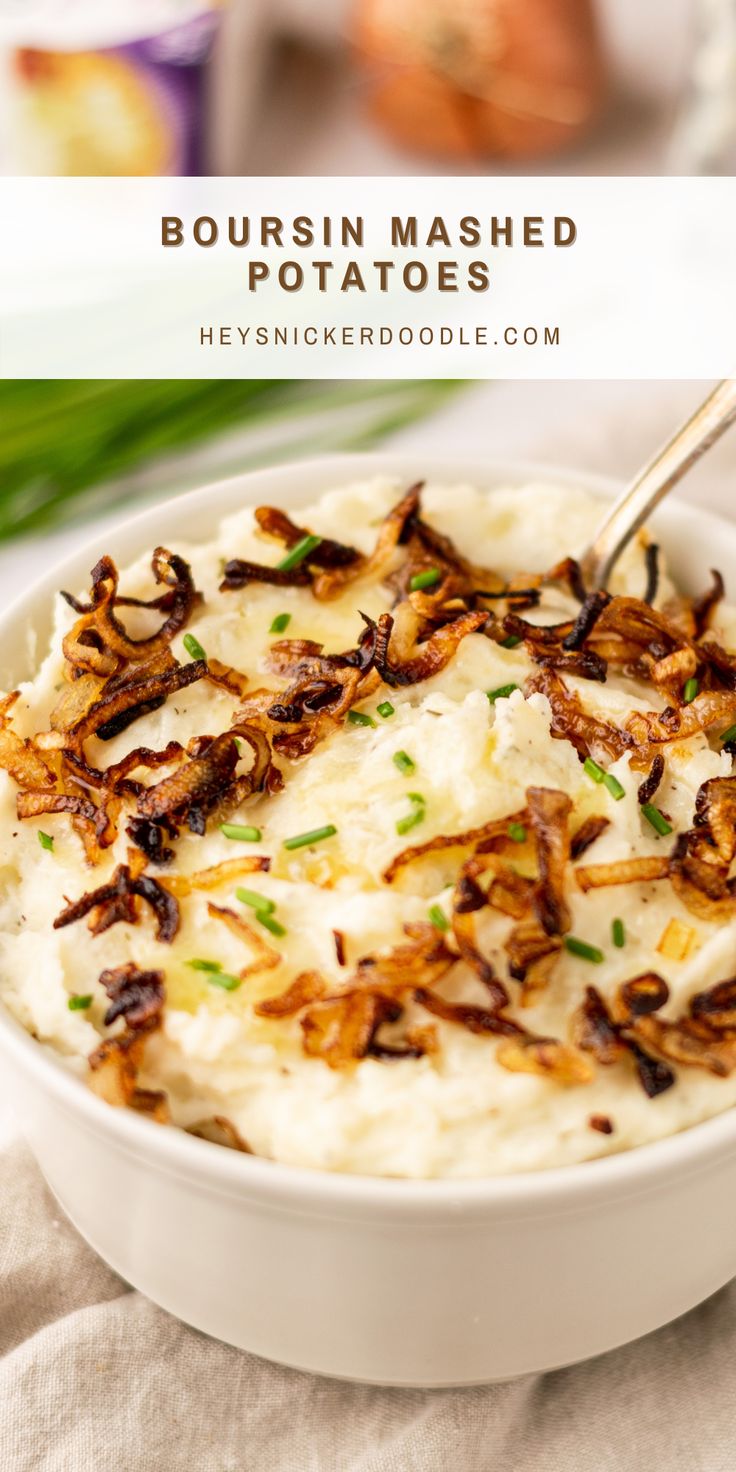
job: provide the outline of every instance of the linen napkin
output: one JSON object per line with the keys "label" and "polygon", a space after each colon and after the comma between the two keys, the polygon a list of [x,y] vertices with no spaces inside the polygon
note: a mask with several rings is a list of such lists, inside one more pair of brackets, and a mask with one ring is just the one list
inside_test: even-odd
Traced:
{"label": "linen napkin", "polygon": [[490,1387],[445,1391],[393,1390],[347,1384],[284,1369],[228,1347],[186,1327],[133,1291],[100,1261],[64,1217],[23,1144],[13,1143],[0,1156],[0,1467],[3,1472],[192,1472],[519,1472],[632,1472],[651,1467],[660,1472],[732,1472],[736,1462],[736,1283],[718,1294],[688,1316],[637,1343],[577,1367]]}

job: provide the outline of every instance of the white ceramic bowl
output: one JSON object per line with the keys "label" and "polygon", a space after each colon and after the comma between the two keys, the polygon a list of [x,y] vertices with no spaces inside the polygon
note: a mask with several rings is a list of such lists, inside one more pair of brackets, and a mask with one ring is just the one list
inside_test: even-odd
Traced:
{"label": "white ceramic bowl", "polygon": [[[736,1111],[732,1110],[672,1138],[592,1163],[499,1179],[413,1182],[321,1174],[237,1154],[104,1104],[0,1010],[2,1072],[44,1176],[80,1232],[114,1269],[153,1300],[194,1327],[261,1356],[317,1372],[384,1384],[433,1386],[485,1382],[561,1366],[612,1348],[658,1327],[696,1305],[736,1274]],[[604,496],[616,488],[580,476],[532,467],[445,462],[416,455],[338,457],[244,476],[147,510],[57,567],[0,618],[0,688],[30,675],[27,633],[33,629],[43,649],[48,638],[50,597],[59,586],[82,586],[100,550],[109,550],[121,564],[160,540],[207,537],[220,516],[245,503],[267,501],[298,508],[329,488],[387,470],[408,483],[424,475],[451,481],[466,478],[488,487],[539,478],[582,484]],[[675,572],[685,585],[702,585],[711,565],[736,569],[736,527],[677,503],[657,519]]]}

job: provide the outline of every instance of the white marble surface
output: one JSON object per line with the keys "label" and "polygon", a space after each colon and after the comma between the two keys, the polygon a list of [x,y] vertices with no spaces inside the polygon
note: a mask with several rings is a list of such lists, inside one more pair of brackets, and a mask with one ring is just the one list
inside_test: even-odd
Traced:
{"label": "white marble surface", "polygon": [[[697,403],[708,387],[702,383],[547,383],[489,382],[466,389],[430,419],[392,436],[388,443],[416,450],[430,474],[433,453],[487,454],[489,461],[518,458],[627,478]],[[0,548],[0,607],[6,605],[33,580],[37,566],[61,557],[81,539],[100,532],[100,550],[104,550],[105,530],[118,519],[118,512],[77,527],[55,532],[40,538],[24,539]],[[736,429],[701,463],[678,493],[699,504],[732,516],[736,481]],[[0,1143],[13,1132],[12,1101],[3,1098],[0,1078]]]}

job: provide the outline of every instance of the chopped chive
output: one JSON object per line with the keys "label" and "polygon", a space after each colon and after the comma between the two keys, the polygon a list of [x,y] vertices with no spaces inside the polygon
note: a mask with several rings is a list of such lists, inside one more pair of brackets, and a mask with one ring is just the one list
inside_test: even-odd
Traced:
{"label": "chopped chive", "polygon": [[92,1005],[93,998],[91,994],[81,995],[73,994],[68,997],[68,1009],[72,1011],[88,1009]]}
{"label": "chopped chive", "polygon": [[583,769],[588,776],[599,785],[603,783],[606,775],[603,768],[591,758],[587,757],[583,764]]}
{"label": "chopped chive", "polygon": [[241,984],[242,978],[233,975],[219,970],[208,973],[208,979],[211,985],[215,985],[227,991],[235,991]]}
{"label": "chopped chive", "polygon": [[189,655],[196,660],[206,660],[207,656],[203,647],[192,633],[186,633],[183,638],[184,647]]}
{"label": "chopped chive", "polygon": [[428,915],[431,922],[439,931],[444,932],[449,929],[449,922],[444,912],[439,904],[434,904],[429,908]]}
{"label": "chopped chive", "polygon": [[395,709],[389,701],[385,701],[377,706],[377,712],[383,719],[387,719],[395,713]]}
{"label": "chopped chive", "polygon": [[409,792],[407,795],[410,801],[420,806],[426,806],[426,799],[423,794],[416,792]]}
{"label": "chopped chive", "polygon": [[564,941],[565,948],[572,954],[593,964],[601,964],[604,959],[604,954],[600,949],[584,941],[572,936],[565,936]]}
{"label": "chopped chive", "polygon": [[612,940],[615,947],[624,948],[626,941],[624,922],[619,918],[615,918],[612,923]]}
{"label": "chopped chive", "polygon": [[673,828],[658,808],[650,803],[646,803],[641,806],[641,811],[651,825],[660,836],[667,836],[673,832]]}
{"label": "chopped chive", "polygon": [[439,569],[435,567],[426,570],[415,575],[410,579],[409,587],[411,591],[419,591],[436,585],[441,580],[441,574]]}
{"label": "chopped chive", "polygon": [[285,927],[271,914],[263,910],[256,910],[256,918],[260,924],[276,937],[283,937],[287,933]]}
{"label": "chopped chive", "polygon": [[396,832],[400,835],[404,835],[424,820],[425,814],[425,810],[424,805],[417,804],[411,812],[396,822]]}
{"label": "chopped chive", "polygon": [[216,973],[221,971],[222,967],[220,962],[197,958],[187,960],[186,965],[191,969],[208,973]]}
{"label": "chopped chive", "polygon": [[246,888],[238,888],[234,891],[238,900],[254,909],[259,914],[271,914],[276,908],[275,902],[263,895],[259,893]]}
{"label": "chopped chive", "polygon": [[220,831],[224,837],[230,840],[238,840],[246,842],[260,842],[262,839],[262,831],[258,828],[253,826],[225,823],[220,825]]}
{"label": "chopped chive", "polygon": [[309,534],[300,539],[277,565],[278,570],[289,571],[295,568],[319,546],[322,538]]}
{"label": "chopped chive", "polygon": [[625,790],[623,786],[613,774],[609,773],[604,773],[604,784],[615,800],[622,800],[625,796]]}
{"label": "chopped chive", "polygon": [[292,614],[285,612],[275,616],[271,624],[269,632],[272,634],[280,634],[284,632],[290,623]]}
{"label": "chopped chive", "polygon": [[350,710],[347,716],[347,720],[351,723],[355,725],[367,727],[375,727],[376,723],[370,715],[364,712],[357,710]]}
{"label": "chopped chive", "polygon": [[726,745],[736,741],[736,725],[733,725],[726,730],[720,737],[719,739],[722,745]]}
{"label": "chopped chive", "polygon": [[38,835],[39,843],[44,850],[53,851],[54,845],[54,837],[39,829]]}
{"label": "chopped chive", "polygon": [[294,850],[314,844],[336,835],[337,829],[334,825],[329,824],[284,840],[283,847],[288,850]]}
{"label": "chopped chive", "polygon": [[518,635],[511,635],[502,641],[501,646],[506,649],[515,649],[522,641],[522,636]]}
{"label": "chopped chive", "polygon": [[697,678],[693,677],[686,681],[683,693],[683,700],[685,704],[691,703],[695,698],[698,693],[699,683]]}
{"label": "chopped chive", "polygon": [[508,827],[508,835],[514,842],[523,843],[526,841],[527,833],[526,827],[522,824],[518,823],[511,823]]}
{"label": "chopped chive", "polygon": [[401,773],[405,775],[411,775],[416,769],[416,765],[412,758],[403,750],[398,750],[393,757],[393,762]]}
{"label": "chopped chive", "polygon": [[517,683],[511,683],[491,691],[486,692],[488,700],[491,704],[495,704],[498,699],[507,698],[515,691],[520,688]]}

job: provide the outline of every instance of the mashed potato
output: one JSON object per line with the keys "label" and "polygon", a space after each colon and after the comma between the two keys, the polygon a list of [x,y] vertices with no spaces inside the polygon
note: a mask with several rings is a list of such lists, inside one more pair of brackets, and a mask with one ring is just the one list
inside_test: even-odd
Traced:
{"label": "mashed potato", "polygon": [[[258,841],[227,838],[211,817],[203,835],[181,826],[170,862],[145,871],[179,894],[180,924],[172,943],[159,940],[150,908],[93,935],[84,919],[54,930],[65,903],[105,883],[132,848],[123,813],[115,840],[92,869],[67,813],[17,819],[18,782],[1,771],[2,897],[0,904],[0,995],[23,1025],[85,1078],[90,1054],[121,1028],[103,1022],[110,1001],[99,974],[126,963],[163,973],[166,998],[159,1025],[147,1033],[138,1086],[164,1093],[171,1122],[186,1129],[223,1116],[257,1155],[318,1169],[409,1177],[470,1177],[548,1168],[631,1147],[676,1132],[736,1103],[736,1075],[669,1061],[675,1081],[650,1098],[637,1077],[634,1053],[623,1045],[608,1065],[581,1049],[571,1022],[590,984],[612,1008],[621,984],[652,971],[668,983],[664,1019],[681,1017],[693,995],[736,973],[736,924],[694,915],[668,881],[624,884],[582,892],[568,862],[565,894],[571,917],[545,984],[526,992],[510,975],[505,945],[514,919],[490,905],[478,914],[479,945],[509,996],[504,1013],[537,1038],[560,1040],[582,1064],[578,1082],[503,1065],[498,1037],[431,1014],[409,993],[380,1036],[400,1053],[407,1036],[422,1040],[410,1056],[364,1056],[338,1068],[304,1050],[303,1014],[276,1018],[257,1014],[256,1005],[283,993],[300,973],[317,973],[327,996],[346,992],[360,958],[407,942],[404,926],[435,924],[438,939],[451,946],[452,891],[468,847],[432,851],[385,882],[386,868],[407,846],[481,826],[526,808],[528,788],[553,789],[571,798],[573,831],[588,817],[608,821],[579,864],[601,865],[635,857],[661,858],[693,821],[696,797],[705,781],[731,775],[733,759],[710,730],[663,745],[665,774],[654,801],[673,834],[660,835],[643,814],[637,794],[647,769],[632,769],[632,752],[598,762],[617,782],[596,781],[569,740],[552,735],[548,695],[527,687],[539,668],[527,643],[494,639],[482,631],[468,634],[439,674],[405,686],[380,684],[356,704],[371,724],[344,720],[301,759],[279,759],[283,789],[249,796],[227,819],[261,831]],[[219,592],[224,560],[235,557],[272,564],[283,555],[246,509],[225,521],[209,545],[172,547],[189,562],[202,599],[171,648],[186,663],[185,631],[214,659],[247,675],[250,688],[282,691],[289,681],[273,672],[268,650],[278,638],[318,641],[329,652],[354,649],[365,624],[391,608],[396,594],[380,578],[348,582],[339,597],[319,602],[309,585],[275,586],[252,581],[240,590]],[[485,495],[467,485],[429,486],[422,493],[422,517],[468,558],[507,577],[541,573],[585,545],[600,509],[581,493],[538,484]],[[139,745],[155,749],[228,730],[239,704],[233,693],[201,678],[109,740],[88,739],[84,754],[91,767],[106,767]],[[329,494],[298,518],[311,532],[371,553],[379,525],[404,489],[381,479]],[[588,713],[623,729],[632,712],[662,711],[668,700],[649,683],[611,664],[605,681],[564,673],[565,682]],[[79,617],[60,598],[53,650],[7,714],[14,733],[27,739],[47,730],[65,680],[61,639]],[[246,855],[270,857],[270,869],[185,895],[177,879]],[[448,1001],[488,1009],[489,993],[471,967],[459,961],[431,985]],[[556,580],[525,618],[550,624],[577,617],[577,600]],[[617,569],[611,592],[641,598],[646,584],[643,542],[629,550]],[[271,948],[273,965],[239,979],[257,952],[212,910],[230,908]],[[149,554],[122,574],[121,589],[127,596],[152,597]],[[725,645],[736,642],[735,614],[721,603],[712,616],[710,636]],[[163,615],[121,609],[130,628],[157,628]],[[259,911],[234,896],[243,885],[273,905]],[[327,827],[335,833],[293,849],[284,841]],[[528,834],[518,835],[521,879],[530,877]],[[135,774],[151,785],[176,769],[174,764]],[[674,592],[662,574],[656,606],[666,605]],[[289,614],[287,630],[271,633],[274,620]]]}

